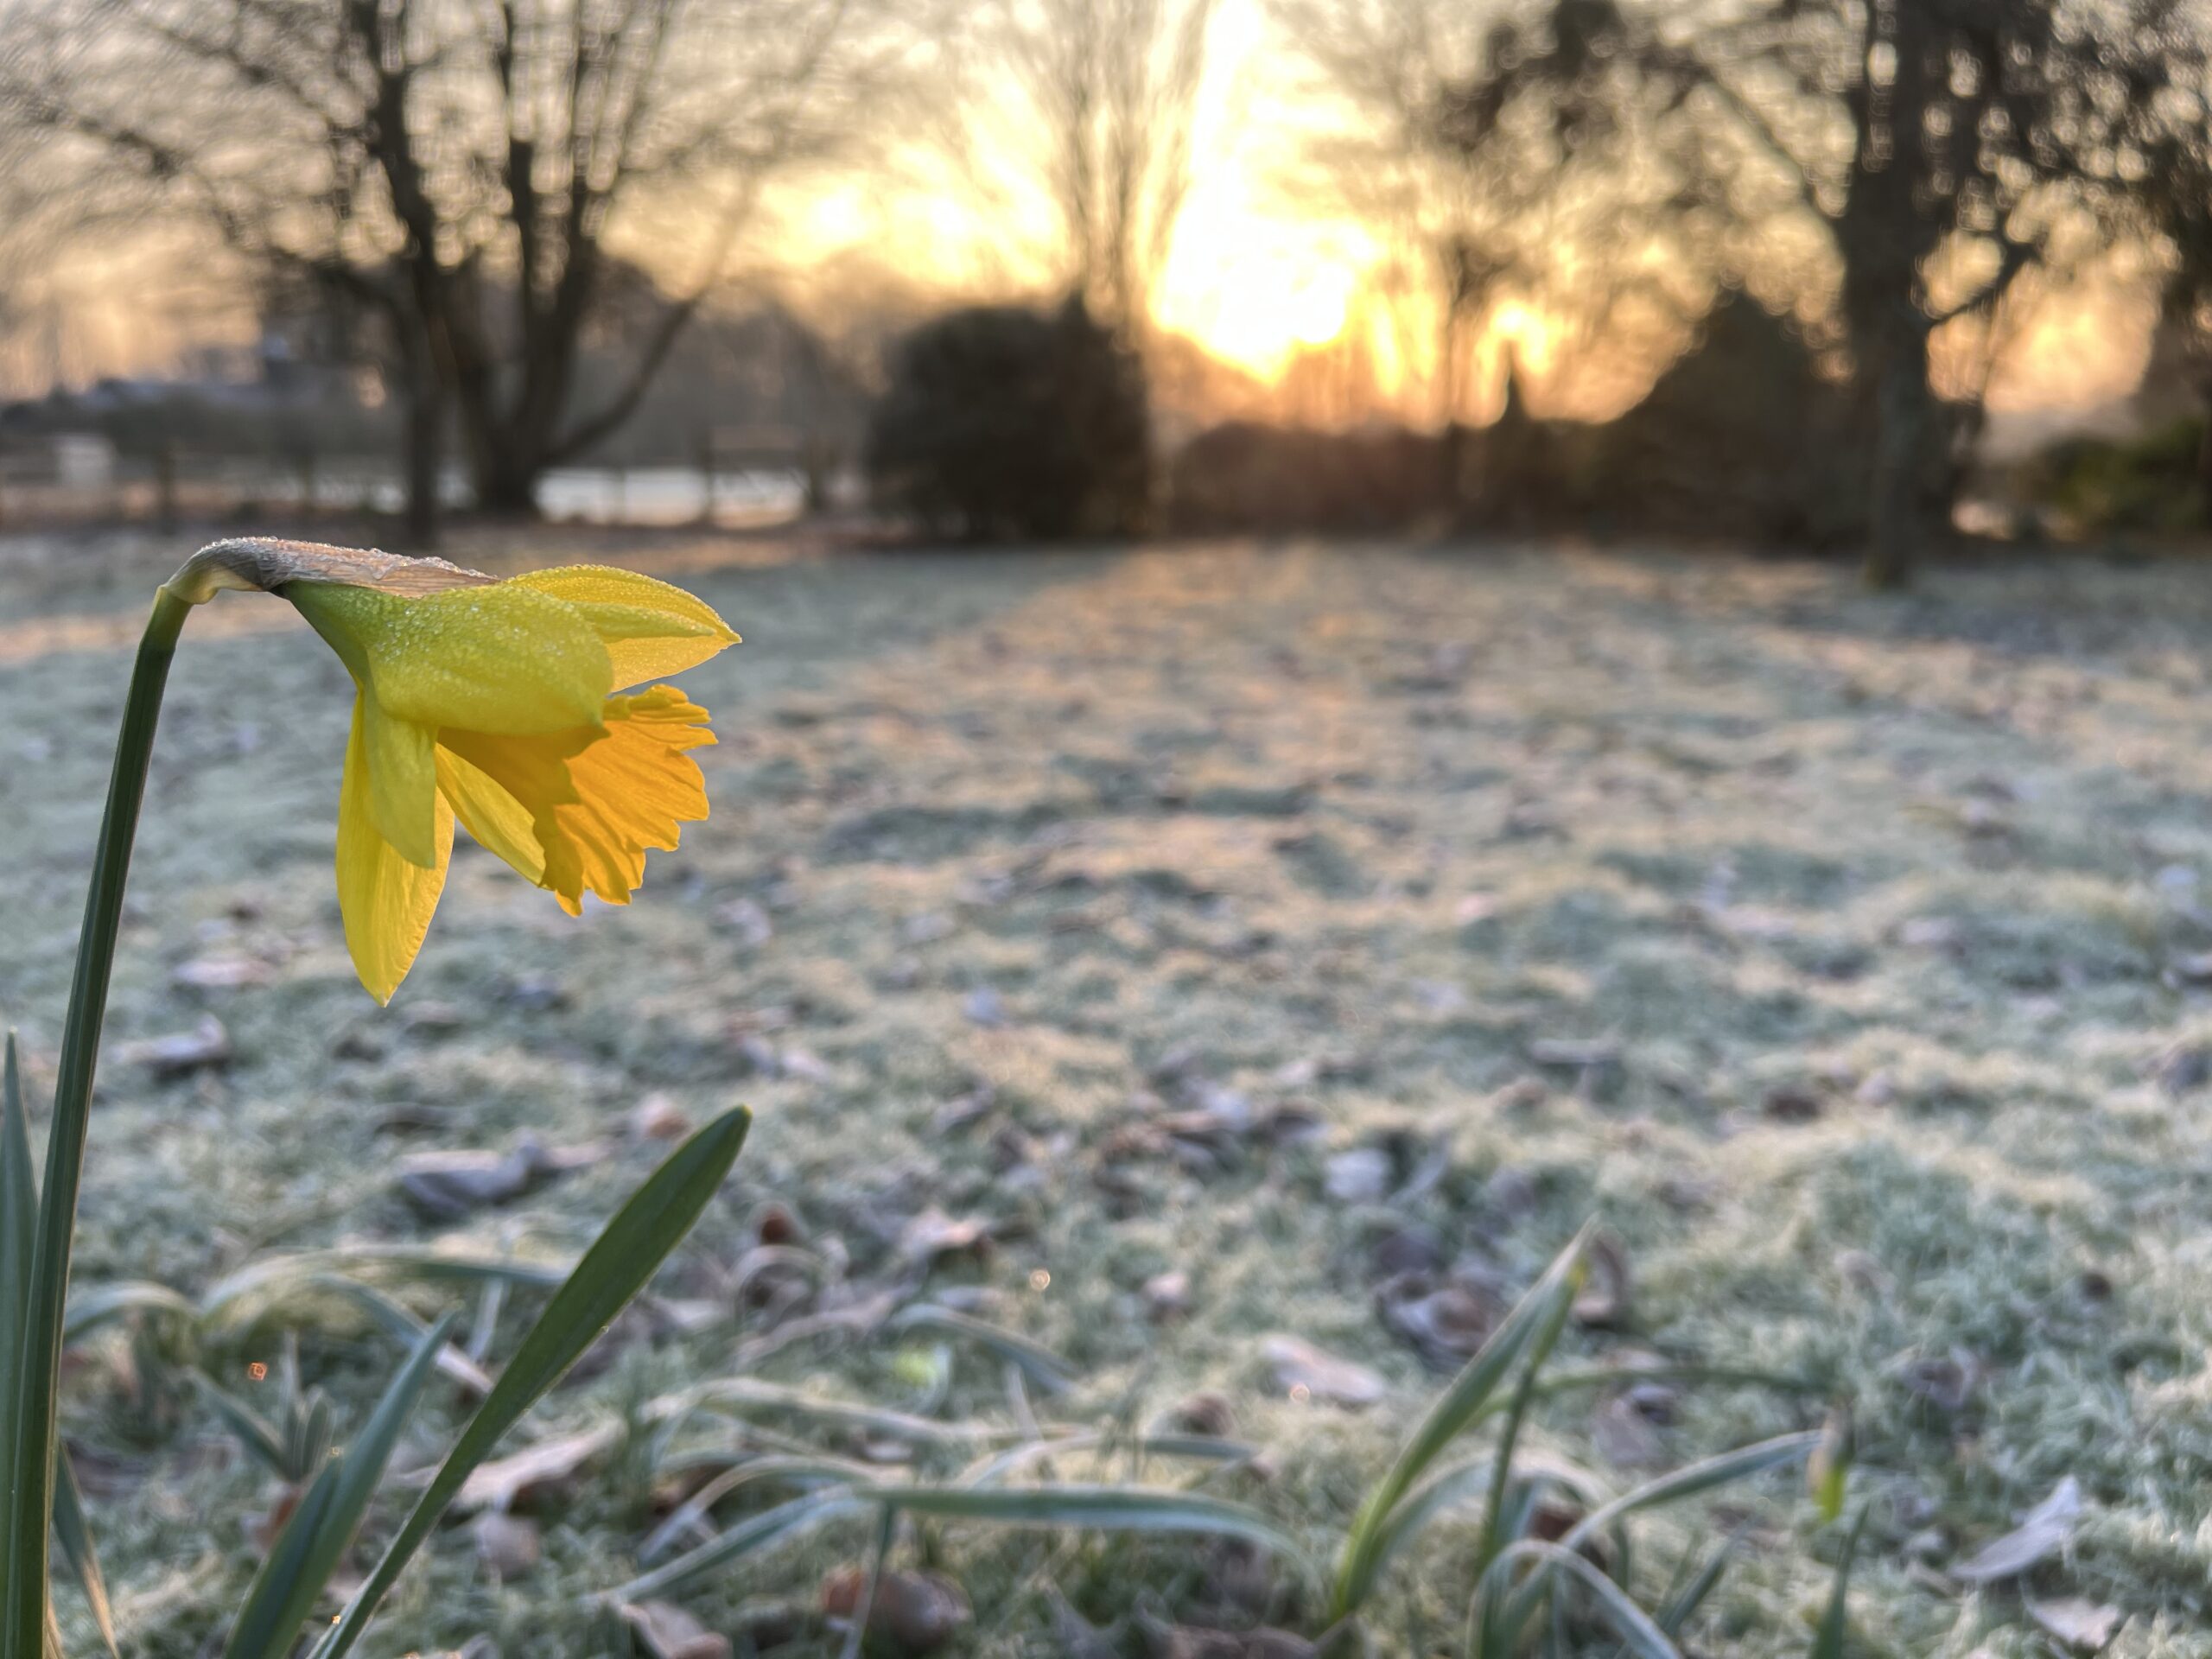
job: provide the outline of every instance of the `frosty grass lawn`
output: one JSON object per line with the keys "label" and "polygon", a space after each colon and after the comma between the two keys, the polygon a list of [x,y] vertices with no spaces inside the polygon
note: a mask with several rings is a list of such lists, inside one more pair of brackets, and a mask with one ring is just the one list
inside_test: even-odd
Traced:
{"label": "frosty grass lawn", "polygon": [[[350,1241],[448,1239],[550,1256],[575,1249],[657,1159],[634,1122],[748,1100],[760,1120],[727,1196],[662,1280],[663,1317],[637,1319],[532,1419],[536,1436],[635,1419],[652,1398],[760,1354],[772,1320],[939,1295],[1058,1350],[1077,1383],[1037,1408],[1063,1421],[1149,1421],[1211,1389],[1267,1460],[1219,1484],[1327,1549],[1440,1376],[1405,1339],[1384,1270],[1426,1256],[1509,1297],[1594,1212],[1633,1271],[1621,1328],[1571,1331],[1574,1360],[1656,1355],[1802,1376],[1811,1394],[1702,1383],[1669,1397],[1565,1399],[1542,1414],[1538,1445],[1618,1479],[1817,1421],[1832,1395],[1853,1401],[1870,1525],[1853,1611],[1878,1649],[2048,1652],[2010,1587],[1967,1597],[1940,1576],[2072,1475],[2088,1504],[2074,1543],[2026,1587],[2120,1609],[2115,1654],[2211,1653],[2212,1327],[2212,577],[2201,567],[2056,563],[1939,573],[1900,602],[1860,597],[1842,569],[1536,550],[1256,549],[784,557],[760,544],[546,535],[449,549],[490,568],[614,557],[696,588],[747,640],[683,683],[715,711],[721,746],[702,754],[715,809],[629,908],[569,922],[486,854],[461,850],[438,930],[389,1014],[361,995],[339,938],[328,843],[350,690],[340,667],[277,601],[228,600],[187,631],[153,771],[137,873],[174,896],[126,932],[93,1134],[77,1281],[156,1278],[193,1294],[256,1257]],[[45,1090],[130,642],[155,583],[189,548],[121,538],[0,545],[0,1003]],[[249,1576],[265,1486],[155,1343],[107,1338],[73,1370],[67,1421],[126,1620],[175,1656]],[[457,1527],[404,1581],[378,1639],[434,1651],[488,1632],[512,1656],[605,1653],[622,1638],[577,1597],[627,1579],[656,1515],[649,1435],[637,1433],[538,1509],[543,1563],[503,1585]],[[959,1652],[1059,1652],[1065,1599],[1094,1624],[1313,1620],[1264,1570],[1220,1549],[935,1527],[906,1545],[962,1581],[977,1611]],[[1681,1548],[1746,1526],[1743,1553],[1692,1634],[1705,1652],[1802,1653],[1838,1541],[1781,1476],[1645,1533],[1655,1595]],[[760,1377],[959,1423],[1014,1420],[995,1363],[854,1319],[747,1362]],[[688,1605],[727,1629],[791,1603],[796,1655],[837,1651],[811,1612],[825,1572],[866,1548],[850,1526],[743,1564]],[[397,1351],[325,1308],[208,1335],[207,1363],[237,1381],[302,1323],[304,1363],[351,1421]],[[401,1160],[436,1149],[511,1150],[529,1137],[583,1164],[508,1205],[435,1222],[400,1192]],[[1466,1528],[1445,1526],[1392,1585],[1375,1624],[1391,1651],[1442,1651],[1465,1609]],[[731,1278],[771,1204],[793,1217],[834,1280],[787,1312],[744,1308]],[[1363,1412],[1292,1398],[1262,1350],[1284,1332],[1378,1371],[1389,1393]],[[124,1048],[213,1016],[231,1063],[162,1082]]]}

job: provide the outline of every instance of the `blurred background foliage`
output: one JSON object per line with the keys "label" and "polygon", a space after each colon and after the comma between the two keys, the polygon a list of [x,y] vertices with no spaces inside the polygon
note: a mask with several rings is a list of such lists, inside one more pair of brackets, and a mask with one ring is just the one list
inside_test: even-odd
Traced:
{"label": "blurred background foliage", "polygon": [[719,0],[699,5],[18,0],[0,54],[0,512],[21,517],[369,509],[427,545],[446,510],[641,519],[868,508],[931,533],[992,537],[1551,524],[1860,554],[1878,583],[1901,581],[1922,549],[1958,537],[2196,528],[2212,464],[2159,461],[2212,397],[2212,17],[2197,0]]}

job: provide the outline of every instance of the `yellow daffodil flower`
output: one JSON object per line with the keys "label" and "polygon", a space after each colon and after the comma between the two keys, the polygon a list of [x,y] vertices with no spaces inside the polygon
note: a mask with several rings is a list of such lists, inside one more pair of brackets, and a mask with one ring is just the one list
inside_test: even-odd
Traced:
{"label": "yellow daffodil flower", "polygon": [[340,791],[336,864],[348,950],[366,988],[387,1002],[416,957],[445,881],[456,819],[474,838],[577,914],[585,892],[622,905],[642,881],[646,849],[674,849],[681,825],[709,816],[702,777],[688,751],[713,743],[706,711],[658,679],[700,664],[739,639],[709,607],[685,591],[633,572],[591,565],[546,569],[499,580],[435,561],[258,539],[219,543],[200,552],[167,586],[194,604],[225,586],[276,593],[292,603],[345,664],[358,688]]}

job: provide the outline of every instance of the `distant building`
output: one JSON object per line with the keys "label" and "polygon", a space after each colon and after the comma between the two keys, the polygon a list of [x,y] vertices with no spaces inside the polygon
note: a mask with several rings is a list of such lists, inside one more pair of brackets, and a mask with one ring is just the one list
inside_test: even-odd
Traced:
{"label": "distant building", "polygon": [[54,481],[66,487],[79,489],[104,489],[113,483],[118,457],[116,446],[104,435],[95,433],[57,433],[49,441]]}
{"label": "distant building", "polygon": [[114,483],[118,461],[117,448],[105,435],[84,430],[34,434],[0,442],[0,475],[12,483],[56,486],[74,490],[105,490]]}

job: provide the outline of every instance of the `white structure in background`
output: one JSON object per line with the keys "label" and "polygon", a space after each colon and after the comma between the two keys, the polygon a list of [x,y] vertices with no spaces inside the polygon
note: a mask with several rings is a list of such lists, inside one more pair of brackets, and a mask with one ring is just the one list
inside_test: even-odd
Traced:
{"label": "white structure in background", "polygon": [[95,433],[64,433],[54,435],[49,441],[52,481],[67,489],[105,490],[114,483],[118,454],[113,443],[105,435]]}
{"label": "white structure in background", "polygon": [[105,435],[95,432],[59,432],[0,442],[0,479],[10,483],[83,492],[106,492],[116,481],[118,457],[115,445]]}

